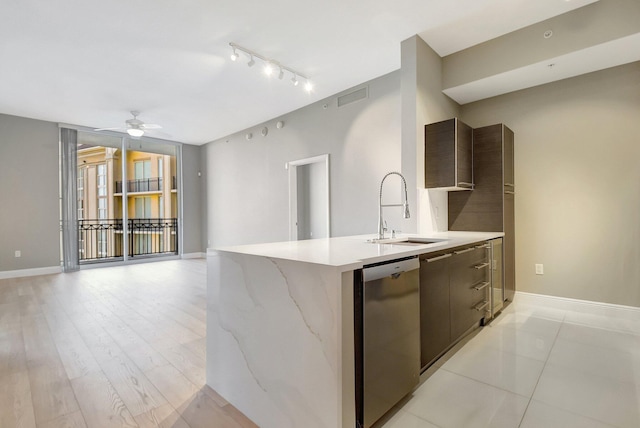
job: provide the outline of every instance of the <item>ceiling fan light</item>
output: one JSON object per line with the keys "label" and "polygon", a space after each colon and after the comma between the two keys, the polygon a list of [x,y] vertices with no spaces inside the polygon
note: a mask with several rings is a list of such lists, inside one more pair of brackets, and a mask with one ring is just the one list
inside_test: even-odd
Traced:
{"label": "ceiling fan light", "polygon": [[144,134],[144,130],[143,130],[139,128],[131,128],[127,129],[127,131],[128,134],[133,137],[140,137]]}

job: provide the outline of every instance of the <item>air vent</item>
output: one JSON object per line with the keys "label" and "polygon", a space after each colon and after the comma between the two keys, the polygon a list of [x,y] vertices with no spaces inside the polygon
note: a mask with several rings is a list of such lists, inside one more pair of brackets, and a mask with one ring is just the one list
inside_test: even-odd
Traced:
{"label": "air vent", "polygon": [[338,107],[344,106],[344,105],[355,102],[359,100],[364,99],[368,97],[368,88],[366,85],[365,87],[344,95],[338,97],[337,102]]}

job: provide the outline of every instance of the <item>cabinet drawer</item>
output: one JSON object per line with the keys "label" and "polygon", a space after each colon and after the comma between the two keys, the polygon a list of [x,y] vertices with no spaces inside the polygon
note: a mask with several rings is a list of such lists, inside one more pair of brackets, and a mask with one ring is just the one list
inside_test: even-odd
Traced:
{"label": "cabinet drawer", "polygon": [[451,262],[450,302],[451,320],[451,335],[454,340],[458,338],[482,319],[485,315],[485,309],[489,307],[489,293],[490,267],[488,253],[488,246],[483,244],[455,249]]}

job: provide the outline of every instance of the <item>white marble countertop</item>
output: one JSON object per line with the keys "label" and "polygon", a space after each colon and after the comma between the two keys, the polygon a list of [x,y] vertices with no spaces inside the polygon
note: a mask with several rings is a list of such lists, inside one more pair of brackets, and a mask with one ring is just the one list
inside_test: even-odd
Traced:
{"label": "white marble countertop", "polygon": [[303,262],[335,267],[342,271],[358,269],[366,265],[406,257],[438,251],[504,236],[503,232],[454,232],[450,231],[431,233],[422,235],[406,234],[397,234],[397,239],[412,237],[441,240],[437,243],[414,245],[407,245],[392,243],[373,243],[367,241],[375,237],[374,235],[365,235],[319,239],[258,244],[209,249],[208,253],[218,251],[260,256],[271,258]]}

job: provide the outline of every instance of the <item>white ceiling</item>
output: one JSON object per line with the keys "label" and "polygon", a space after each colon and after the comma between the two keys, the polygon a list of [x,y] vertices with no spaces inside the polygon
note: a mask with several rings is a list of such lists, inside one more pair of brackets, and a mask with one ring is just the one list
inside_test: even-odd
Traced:
{"label": "white ceiling", "polygon": [[[142,121],[160,124],[171,139],[192,144],[203,144],[289,112],[399,68],[401,42],[417,33],[443,56],[585,5],[596,0],[350,0],[301,1],[283,0],[260,1],[202,0],[110,0],[106,1],[68,0],[18,0],[1,2],[0,18],[0,113],[91,127],[115,127],[123,125],[131,110],[140,110]],[[283,80],[261,74],[261,63],[249,69],[245,60],[231,62],[229,42],[234,42],[310,76],[316,87],[311,94],[291,84],[289,75]]]}

